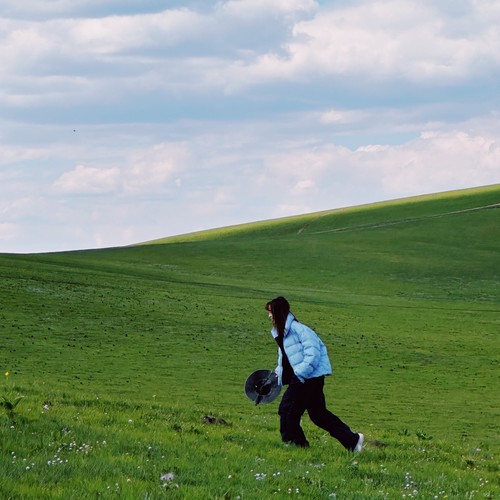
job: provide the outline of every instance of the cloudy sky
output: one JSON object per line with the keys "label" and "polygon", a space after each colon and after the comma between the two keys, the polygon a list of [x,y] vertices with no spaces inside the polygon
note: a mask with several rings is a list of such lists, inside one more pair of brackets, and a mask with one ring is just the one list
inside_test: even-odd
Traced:
{"label": "cloudy sky", "polygon": [[421,194],[500,183],[500,0],[21,0],[2,0],[0,4],[0,252],[34,252],[117,246],[205,229]]}

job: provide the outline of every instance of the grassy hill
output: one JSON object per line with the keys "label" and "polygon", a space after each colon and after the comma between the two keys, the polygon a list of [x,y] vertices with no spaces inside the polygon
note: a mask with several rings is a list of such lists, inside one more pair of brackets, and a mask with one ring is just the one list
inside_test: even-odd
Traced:
{"label": "grassy hill", "polygon": [[[498,496],[499,446],[500,216],[500,185],[400,200],[184,235],[125,248],[33,255],[0,254],[1,396],[9,402],[24,396],[13,412],[0,408],[0,498],[86,498],[119,496],[126,498],[256,498],[302,496],[309,498],[494,498]],[[243,383],[252,370],[275,367],[276,350],[263,304],[280,293],[288,298],[298,319],[315,328],[328,346],[334,371],[324,387],[329,407],[354,429],[364,432],[371,444],[356,458],[305,419],[304,427],[312,446],[307,451],[283,446],[278,439],[277,402],[255,407],[243,394]],[[220,417],[231,425],[204,424],[204,415]]]}

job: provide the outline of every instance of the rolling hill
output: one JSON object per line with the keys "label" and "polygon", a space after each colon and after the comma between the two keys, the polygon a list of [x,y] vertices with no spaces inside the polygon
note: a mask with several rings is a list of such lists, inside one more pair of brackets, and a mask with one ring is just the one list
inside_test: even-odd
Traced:
{"label": "rolling hill", "polygon": [[[244,453],[238,474],[254,465],[255,454],[266,455],[269,462],[286,463],[287,453],[298,454],[280,447],[274,405],[253,408],[241,391],[246,377],[257,368],[274,368],[276,354],[263,304],[276,295],[286,295],[299,319],[315,328],[328,346],[335,372],[324,389],[331,406],[356,429],[363,429],[373,442],[388,444],[387,448],[368,450],[362,472],[315,428],[306,425],[313,442],[307,461],[323,463],[335,449],[334,465],[353,479],[354,489],[342,486],[340,472],[332,473],[340,498],[394,498],[404,477],[403,469],[421,460],[419,489],[429,494],[439,487],[453,498],[448,482],[462,499],[466,491],[495,494],[500,488],[493,478],[498,470],[500,283],[500,184],[218,229],[120,248],[26,255],[0,254],[1,331],[0,369],[6,372],[4,390],[8,397],[23,395],[14,415],[0,415],[1,466],[7,479],[0,494],[30,498],[48,490],[63,499],[69,491],[101,493],[107,482],[102,466],[131,497],[177,495],[181,498],[224,497],[228,475],[233,476],[226,457]],[[31,476],[9,457],[20,448],[41,471],[49,443],[63,443],[65,428],[101,439],[109,431],[117,441],[115,451],[96,453],[95,463],[82,461],[67,477],[47,470]],[[149,465],[138,459],[145,474],[135,478],[137,450],[127,450],[134,467],[115,461],[131,439],[145,445],[151,435],[165,447],[173,439],[180,450],[152,456]],[[196,458],[197,469],[188,465],[195,437],[213,434],[221,453],[215,455],[214,471]],[[225,498],[257,498],[276,493],[277,483],[268,487],[254,478],[230,487]],[[166,460],[186,482],[175,489],[149,485]],[[316,483],[300,480],[296,478],[304,495],[333,493],[333,484],[318,476]],[[231,422],[230,428],[206,431],[199,419],[209,413]],[[386,483],[380,472],[381,459],[393,468],[393,478]],[[425,483],[435,467],[447,480]],[[124,431],[129,420],[141,420],[142,430]],[[90,485],[81,478],[89,476],[98,478]],[[363,483],[367,495],[355,496]],[[77,425],[74,414],[83,411]],[[490,478],[479,488],[479,479]],[[387,457],[395,449],[394,461]]]}

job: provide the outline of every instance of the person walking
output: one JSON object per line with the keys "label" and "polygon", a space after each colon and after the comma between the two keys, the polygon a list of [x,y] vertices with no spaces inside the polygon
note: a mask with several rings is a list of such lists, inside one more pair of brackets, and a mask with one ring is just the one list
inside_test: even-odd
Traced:
{"label": "person walking", "polygon": [[325,345],[319,337],[312,329],[298,321],[290,311],[290,305],[284,297],[279,296],[265,304],[269,317],[273,321],[272,335],[278,345],[278,365],[275,371],[278,377],[278,384],[288,385],[280,403],[278,413],[280,417],[280,430],[282,441],[302,447],[308,447],[309,443],[301,426],[301,418],[306,411],[314,424],[325,430],[349,451],[361,452],[365,436],[361,433],[355,433],[339,418],[327,409],[323,390],[324,384],[324,377],[332,373],[331,365]]}

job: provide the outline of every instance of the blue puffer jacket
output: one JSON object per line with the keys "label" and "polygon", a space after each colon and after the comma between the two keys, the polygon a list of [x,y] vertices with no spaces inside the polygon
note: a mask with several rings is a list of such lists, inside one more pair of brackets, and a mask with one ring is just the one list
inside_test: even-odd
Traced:
{"label": "blue puffer jacket", "polygon": [[[332,374],[332,370],[326,347],[318,336],[312,329],[296,320],[293,314],[289,313],[286,322],[285,327],[283,344],[287,356],[295,374],[301,382],[308,379]],[[281,349],[278,347],[278,365],[275,371],[278,376],[279,384],[282,385],[282,356]],[[271,332],[275,339],[278,335],[277,328],[273,328]]]}

